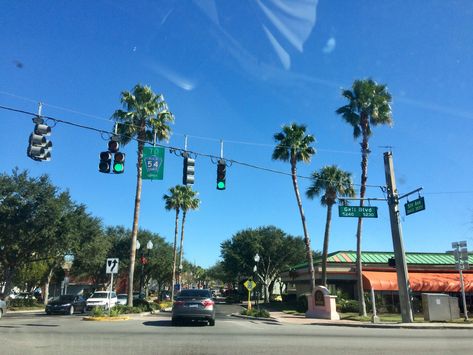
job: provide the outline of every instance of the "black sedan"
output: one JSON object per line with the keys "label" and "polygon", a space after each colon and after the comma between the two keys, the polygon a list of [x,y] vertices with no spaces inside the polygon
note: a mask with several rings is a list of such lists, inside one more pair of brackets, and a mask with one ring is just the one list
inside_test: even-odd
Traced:
{"label": "black sedan", "polygon": [[76,312],[84,313],[86,309],[86,300],[82,296],[78,295],[64,295],[57,297],[50,301],[46,306],[45,310],[46,314],[60,313],[73,315]]}

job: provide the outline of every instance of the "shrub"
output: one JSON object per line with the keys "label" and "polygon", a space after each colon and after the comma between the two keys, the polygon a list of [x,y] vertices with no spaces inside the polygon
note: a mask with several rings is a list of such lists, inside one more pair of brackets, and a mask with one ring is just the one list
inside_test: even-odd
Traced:
{"label": "shrub", "polygon": [[340,304],[340,311],[343,312],[358,312],[359,310],[359,301],[355,300],[347,300]]}
{"label": "shrub", "polygon": [[259,309],[251,308],[253,309],[249,310],[246,309],[241,312],[242,315],[245,315],[255,317],[264,318],[268,318],[270,317],[270,313],[267,310],[263,309]]}
{"label": "shrub", "polygon": [[9,307],[41,307],[42,305],[38,303],[36,299],[11,299],[9,302]]}
{"label": "shrub", "polygon": [[116,317],[121,315],[122,313],[120,308],[119,307],[115,307],[110,310],[110,317]]}
{"label": "shrub", "polygon": [[105,315],[104,310],[102,307],[94,307],[91,313],[92,317],[103,317]]}
{"label": "shrub", "polygon": [[296,310],[299,312],[306,312],[308,309],[308,305],[307,296],[308,295],[304,294],[300,296],[299,296],[297,300]]}

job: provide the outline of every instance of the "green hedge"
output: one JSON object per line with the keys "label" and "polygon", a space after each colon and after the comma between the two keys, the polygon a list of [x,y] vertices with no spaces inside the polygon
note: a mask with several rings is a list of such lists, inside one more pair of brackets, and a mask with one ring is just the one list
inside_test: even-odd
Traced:
{"label": "green hedge", "polygon": [[10,299],[8,303],[8,306],[11,307],[19,308],[24,307],[42,307],[43,305],[39,303],[38,303],[36,299]]}
{"label": "green hedge", "polygon": [[251,308],[253,309],[249,310],[246,309],[241,312],[242,315],[245,315],[255,317],[264,318],[268,318],[270,317],[270,313],[267,310],[263,309]]}

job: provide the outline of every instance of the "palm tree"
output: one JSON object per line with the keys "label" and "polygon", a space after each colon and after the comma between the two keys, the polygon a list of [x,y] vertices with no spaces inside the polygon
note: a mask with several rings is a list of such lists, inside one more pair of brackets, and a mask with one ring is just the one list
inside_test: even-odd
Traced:
{"label": "palm tree", "polygon": [[133,281],[136,253],[136,243],[139,226],[138,225],[140,207],[142,184],[142,171],[143,149],[146,142],[152,142],[154,134],[159,141],[169,139],[171,130],[168,124],[174,120],[172,115],[167,109],[167,105],[162,96],[154,93],[150,87],[137,84],[131,92],[125,91],[121,93],[121,100],[124,110],[120,109],[116,110],[112,117],[117,123],[117,131],[120,141],[124,145],[128,144],[133,138],[138,141],[137,159],[137,179],[130,253],[130,264],[128,282],[128,305],[133,306]]}
{"label": "palm tree", "polygon": [[311,156],[315,154],[315,149],[310,146],[315,140],[315,137],[306,133],[306,125],[298,125],[294,123],[282,126],[282,131],[274,135],[275,141],[279,143],[275,148],[272,155],[272,160],[280,160],[285,162],[289,161],[291,166],[291,174],[293,186],[298,206],[303,227],[307,261],[309,266],[309,270],[311,281],[311,292],[315,292],[315,275],[309,235],[307,227],[297,180],[297,162],[310,162]]}
{"label": "palm tree", "polygon": [[177,185],[169,189],[170,194],[168,195],[164,194],[163,198],[165,202],[165,209],[169,211],[171,210],[175,210],[175,229],[173,249],[173,261],[172,278],[171,301],[174,297],[174,290],[176,270],[177,248],[176,249],[177,244],[178,226],[179,214],[183,204],[186,187],[187,186]]}
{"label": "palm tree", "polygon": [[183,199],[181,207],[182,211],[181,234],[179,253],[179,268],[182,264],[183,251],[184,233],[184,229],[187,211],[190,210],[195,210],[200,206],[200,201],[197,197],[198,193],[192,190],[191,186],[184,186],[183,193]]}
{"label": "palm tree", "polygon": [[336,165],[323,167],[319,172],[314,172],[311,178],[313,183],[309,187],[306,192],[307,197],[312,199],[324,192],[321,198],[321,204],[327,207],[326,225],[325,228],[322,259],[322,270],[321,281],[322,285],[327,286],[327,278],[326,273],[328,249],[332,212],[332,208],[338,197],[354,197],[355,193],[351,176],[351,173],[340,170]]}
{"label": "palm tree", "polygon": [[[343,90],[342,95],[348,100],[348,104],[337,109],[336,113],[342,116],[343,119],[353,127],[353,135],[355,139],[362,137],[361,147],[362,159],[361,164],[362,170],[360,194],[360,206],[364,205],[364,198],[366,190],[367,175],[369,148],[369,139],[371,135],[371,125],[375,126],[384,124],[392,125],[391,96],[387,90],[386,85],[378,84],[370,78],[363,80],[355,80],[352,86],[352,90]],[[363,294],[361,251],[362,218],[358,218],[357,233],[357,260],[356,267],[357,271],[358,289],[360,304],[360,315],[366,316],[366,306]]]}

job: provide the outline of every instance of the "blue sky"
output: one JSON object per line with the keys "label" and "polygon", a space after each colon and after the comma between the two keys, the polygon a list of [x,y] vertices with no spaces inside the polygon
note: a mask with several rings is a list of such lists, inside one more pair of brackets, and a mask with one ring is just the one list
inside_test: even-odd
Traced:
{"label": "blue sky", "polygon": [[[406,251],[446,251],[452,241],[467,240],[473,249],[473,215],[472,200],[473,102],[471,98],[473,80],[472,3],[468,1],[408,1],[315,1],[311,0],[207,1],[105,1],[64,3],[43,1],[4,2],[0,16],[3,34],[0,39],[0,104],[35,112],[38,100],[44,102],[43,114],[111,131],[110,115],[119,107],[119,94],[139,83],[150,85],[155,92],[163,94],[176,118],[169,146],[183,147],[185,134],[189,136],[189,148],[205,154],[219,155],[219,140],[223,138],[226,158],[288,172],[288,164],[272,161],[273,136],[284,123],[304,123],[317,140],[317,152],[310,165],[299,165],[299,173],[306,176],[325,165],[334,164],[353,173],[355,184],[361,182],[359,142],[353,140],[352,129],[333,112],[344,103],[340,88],[349,88],[355,79],[370,77],[387,85],[393,97],[394,126],[373,128],[367,184],[384,186],[383,146],[392,146],[398,188],[401,194],[422,186],[427,210],[407,217],[400,206]],[[37,163],[25,156],[28,137],[33,127],[30,117],[1,110],[1,171],[9,172],[16,166],[30,171],[32,175],[49,174],[56,185],[69,190],[76,201],[86,204],[92,214],[103,219],[104,225],[123,225],[131,228],[136,177],[136,143],[125,147],[127,162],[124,175],[107,175],[98,173],[98,154],[108,145],[97,133],[60,124],[53,127],[53,161]],[[227,191],[215,190],[216,167],[208,158],[197,157],[195,187],[202,201],[200,211],[189,213],[186,226],[185,257],[207,268],[219,258],[221,242],[241,229],[272,224],[293,235],[303,235],[290,177],[237,165],[227,168]],[[167,152],[164,181],[144,181],[140,226],[172,239],[174,214],[164,210],[162,194],[182,180],[182,159]],[[364,220],[363,250],[392,250],[387,204],[377,201],[379,219]],[[356,219],[334,217],[330,250],[355,249]],[[313,249],[321,249],[325,220],[325,208],[303,197]],[[367,197],[383,197],[380,188],[368,188]],[[299,181],[302,192],[308,187],[308,180]]]}

